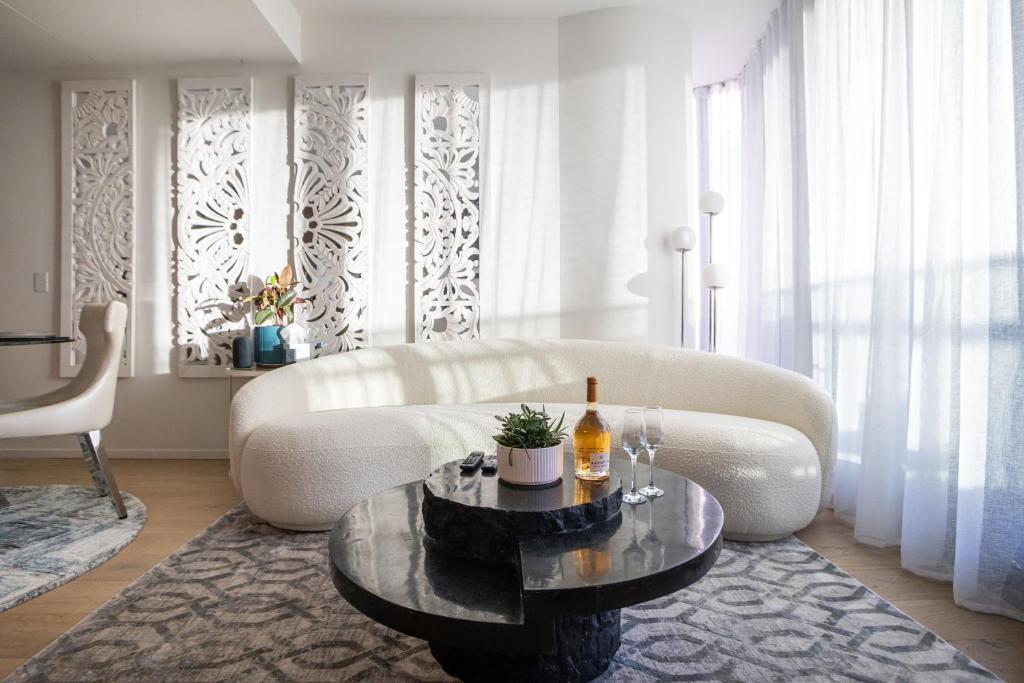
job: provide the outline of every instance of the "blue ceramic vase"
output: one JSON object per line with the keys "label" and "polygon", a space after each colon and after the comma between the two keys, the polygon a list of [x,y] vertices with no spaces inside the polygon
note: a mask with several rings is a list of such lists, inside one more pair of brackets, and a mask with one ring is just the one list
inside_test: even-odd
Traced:
{"label": "blue ceramic vase", "polygon": [[284,360],[283,342],[280,335],[283,325],[267,325],[265,326],[257,326],[254,330],[254,347],[255,364],[260,365],[282,365]]}

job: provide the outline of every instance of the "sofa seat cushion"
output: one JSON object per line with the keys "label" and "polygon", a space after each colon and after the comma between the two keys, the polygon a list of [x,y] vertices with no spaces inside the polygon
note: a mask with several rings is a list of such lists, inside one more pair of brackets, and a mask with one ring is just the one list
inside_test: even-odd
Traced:
{"label": "sofa seat cushion", "polygon": [[[327,529],[357,501],[387,488],[425,477],[433,468],[475,450],[494,451],[495,416],[519,409],[516,403],[360,408],[315,412],[272,419],[259,427],[246,444],[241,462],[240,480],[244,497],[255,514],[280,527],[304,530]],[[665,445],[657,452],[655,464],[693,479],[717,497],[726,513],[726,537],[741,540],[765,540],[782,537],[808,524],[818,510],[820,499],[820,461],[812,444],[803,433],[782,424],[745,417],[665,409]],[[601,405],[601,412],[613,428],[613,457],[626,457],[617,445],[624,406]],[[547,404],[549,415],[565,413],[569,433],[585,408],[582,404]]]}

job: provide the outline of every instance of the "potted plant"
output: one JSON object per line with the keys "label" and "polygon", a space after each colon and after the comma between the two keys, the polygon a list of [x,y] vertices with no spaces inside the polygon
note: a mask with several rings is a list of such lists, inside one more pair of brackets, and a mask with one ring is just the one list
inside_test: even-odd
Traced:
{"label": "potted plant", "polygon": [[539,412],[522,403],[520,412],[495,417],[501,426],[501,431],[493,437],[497,444],[497,454],[498,474],[501,480],[510,484],[524,486],[539,486],[549,484],[561,479],[563,472],[563,441],[568,436],[564,427],[564,414],[556,421],[548,415],[543,407]]}
{"label": "potted plant", "polygon": [[[284,363],[283,341],[281,337],[281,331],[285,325],[294,322],[294,306],[305,302],[297,295],[298,282],[294,280],[293,271],[290,265],[286,265],[279,273],[274,273],[266,278],[264,287],[258,292],[241,300],[245,302],[253,302],[255,306],[254,354],[256,365],[280,365]],[[263,325],[268,322],[272,324]]]}

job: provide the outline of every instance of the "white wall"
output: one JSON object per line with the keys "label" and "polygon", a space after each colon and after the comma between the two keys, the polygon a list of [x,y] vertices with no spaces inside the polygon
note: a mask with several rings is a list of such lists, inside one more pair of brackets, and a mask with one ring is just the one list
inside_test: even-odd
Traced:
{"label": "white wall", "polygon": [[[174,368],[171,277],[173,200],[170,188],[177,77],[245,75],[254,76],[253,208],[254,272],[261,275],[284,264],[288,248],[289,133],[293,75],[300,73],[369,73],[371,81],[370,176],[371,344],[380,345],[412,340],[411,247],[412,82],[414,73],[479,71],[491,75],[490,112],[484,184],[481,256],[482,332],[485,337],[556,336],[676,343],[678,332],[678,256],[669,250],[666,236],[690,214],[692,156],[686,142],[692,129],[688,33],[676,19],[656,11],[636,8],[599,11],[557,20],[372,20],[304,25],[302,67],[273,67],[236,64],[173,68],[104,68],[0,74],[0,330],[59,330],[60,144],[59,81],[78,78],[133,77],[137,82],[137,148],[136,377],[120,380],[117,407],[107,437],[112,454],[217,457],[225,454],[228,401],[226,379],[178,379]],[[0,401],[52,389],[58,385],[56,347],[0,348]],[[66,438],[0,443],[0,453],[74,454],[74,443]],[[51,294],[32,293],[32,271],[51,272]]]}
{"label": "white wall", "polygon": [[[558,27],[553,20],[388,21],[307,24],[303,28],[303,66],[291,68],[254,67],[243,64],[174,68],[129,68],[0,73],[0,330],[59,330],[60,145],[59,81],[77,78],[134,77],[137,83],[136,377],[119,381],[117,408],[106,438],[112,455],[221,456],[225,453],[228,403],[226,379],[177,379],[172,361],[172,214],[171,173],[176,77],[250,74],[254,77],[253,222],[255,274],[280,268],[287,258],[289,162],[288,135],[294,73],[369,73],[371,78],[369,247],[371,261],[371,342],[377,345],[411,340],[411,305],[409,255],[412,77],[417,72],[481,71],[490,74],[491,90],[481,249],[483,336],[560,336],[559,304]],[[58,385],[56,347],[0,348],[0,401],[52,389]],[[74,443],[66,438],[0,443],[0,452],[56,454],[53,448],[73,453]],[[51,294],[32,293],[32,271],[51,272]]]}
{"label": "white wall", "polygon": [[687,29],[669,14],[642,8],[617,8],[569,16],[559,20],[561,212],[561,333],[566,337],[678,343],[679,259],[666,242],[673,228],[686,223],[690,212],[687,142],[692,113],[689,78],[689,39]]}

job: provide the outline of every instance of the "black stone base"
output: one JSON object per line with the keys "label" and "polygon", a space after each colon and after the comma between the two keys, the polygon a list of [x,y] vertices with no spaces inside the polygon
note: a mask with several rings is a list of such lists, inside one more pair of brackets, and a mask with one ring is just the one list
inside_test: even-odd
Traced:
{"label": "black stone base", "polygon": [[614,474],[605,482],[584,483],[575,480],[573,456],[566,456],[563,478],[550,487],[511,487],[494,475],[485,475],[478,470],[467,474],[460,471],[458,461],[450,462],[435,471],[423,481],[422,517],[424,530],[438,549],[459,558],[504,563],[516,563],[520,539],[583,531],[619,517],[622,504],[621,478]]}
{"label": "black stone base", "polygon": [[[439,643],[430,643],[432,654],[447,673],[468,682],[481,681],[565,681],[580,682],[594,679],[606,670],[620,645],[620,610],[613,610],[594,615],[566,617],[554,621],[556,645],[554,654],[532,655],[513,655],[461,648]],[[500,643],[491,643],[497,648]]]}

